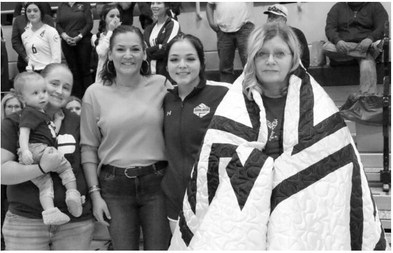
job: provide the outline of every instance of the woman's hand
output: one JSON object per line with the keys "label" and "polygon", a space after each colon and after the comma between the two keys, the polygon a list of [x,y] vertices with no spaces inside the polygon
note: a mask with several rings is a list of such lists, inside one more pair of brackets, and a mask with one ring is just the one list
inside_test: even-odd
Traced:
{"label": "woman's hand", "polygon": [[177,221],[169,220],[170,229],[172,234],[172,236],[174,232],[176,227]]}
{"label": "woman's hand", "polygon": [[52,171],[56,171],[59,166],[60,166],[62,158],[61,154],[53,147],[47,147],[44,152],[41,158],[40,163],[41,168],[47,173]]}
{"label": "woman's hand", "polygon": [[64,32],[61,34],[62,39],[65,41],[66,41],[67,44],[71,46],[75,46],[77,44],[74,42],[74,38],[72,38],[69,36]]}
{"label": "woman's hand", "polygon": [[100,192],[98,191],[94,191],[96,192],[91,193],[91,197],[93,206],[93,214],[97,221],[106,226],[109,226],[109,223],[108,223],[111,218],[107,205],[105,201],[101,196]]}
{"label": "woman's hand", "polygon": [[115,18],[109,23],[108,28],[109,31],[113,31],[115,29],[122,24],[121,23],[117,18]]}

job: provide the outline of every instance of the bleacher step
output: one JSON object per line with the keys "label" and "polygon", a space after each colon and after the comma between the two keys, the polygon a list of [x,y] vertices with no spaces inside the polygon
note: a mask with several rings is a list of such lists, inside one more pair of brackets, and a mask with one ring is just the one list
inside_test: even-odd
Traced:
{"label": "bleacher step", "polygon": [[[361,161],[362,161],[364,168],[378,168],[382,169],[383,167],[383,153],[374,153],[364,152],[360,152]],[[389,154],[389,168],[391,168],[391,154]]]}

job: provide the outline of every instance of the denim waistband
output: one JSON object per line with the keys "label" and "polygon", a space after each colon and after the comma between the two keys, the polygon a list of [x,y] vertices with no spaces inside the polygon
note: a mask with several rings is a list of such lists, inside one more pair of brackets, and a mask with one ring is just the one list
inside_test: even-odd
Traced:
{"label": "denim waistband", "polygon": [[160,161],[158,162],[148,166],[138,166],[126,168],[122,168],[110,165],[103,165],[101,169],[103,171],[111,171],[116,175],[123,175],[127,177],[128,178],[133,178],[140,177],[151,174],[155,173],[164,169],[166,169],[168,162],[166,161]]}

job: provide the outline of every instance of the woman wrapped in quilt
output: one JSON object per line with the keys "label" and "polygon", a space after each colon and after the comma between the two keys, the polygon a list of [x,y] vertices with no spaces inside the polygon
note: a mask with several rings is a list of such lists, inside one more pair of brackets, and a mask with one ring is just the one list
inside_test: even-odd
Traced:
{"label": "woman wrapped in quilt", "polygon": [[206,133],[200,153],[191,173],[191,178],[183,202],[183,206],[172,239],[170,249],[221,250],[361,250],[386,249],[386,240],[363,168],[359,155],[349,131],[336,106],[324,90],[305,70],[300,64],[299,44],[293,31],[284,24],[271,23],[257,28],[251,33],[248,43],[248,61],[243,73],[235,82],[218,107]]}

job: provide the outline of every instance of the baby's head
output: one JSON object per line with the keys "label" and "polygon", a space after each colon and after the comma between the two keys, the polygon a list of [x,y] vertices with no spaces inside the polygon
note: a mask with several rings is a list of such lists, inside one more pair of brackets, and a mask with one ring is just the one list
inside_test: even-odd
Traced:
{"label": "baby's head", "polygon": [[33,107],[37,109],[41,109],[41,110],[45,108],[48,102],[48,97],[46,83],[44,78],[40,74],[33,72],[22,72],[15,77],[14,82],[15,93],[25,105]]}

